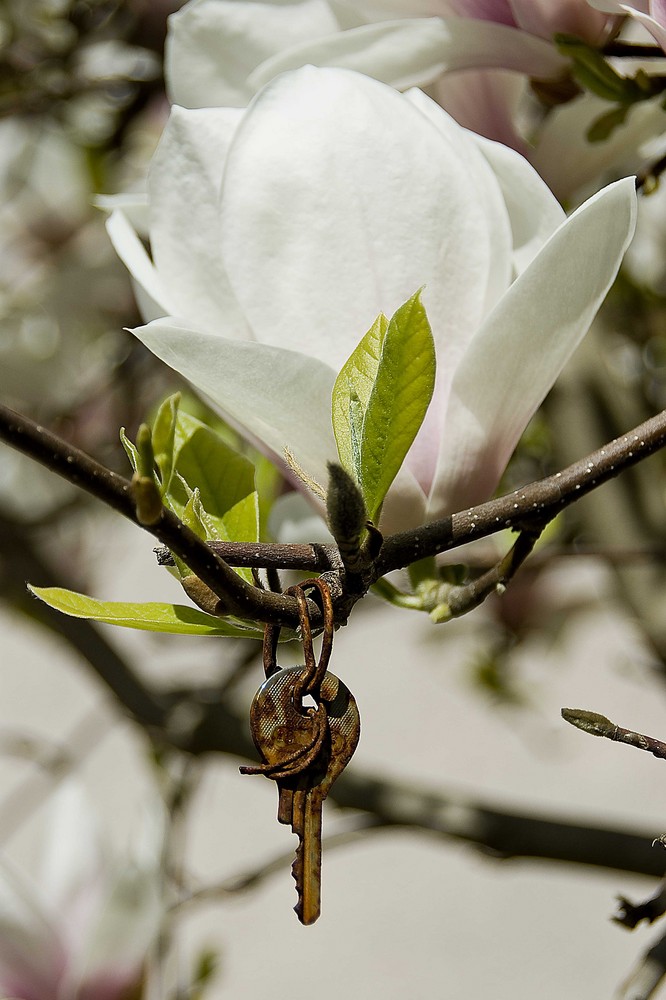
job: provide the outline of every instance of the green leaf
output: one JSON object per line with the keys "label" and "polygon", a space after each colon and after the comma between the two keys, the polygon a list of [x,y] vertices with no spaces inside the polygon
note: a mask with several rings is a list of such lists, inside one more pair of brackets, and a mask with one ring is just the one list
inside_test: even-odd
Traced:
{"label": "green leaf", "polygon": [[154,420],[152,430],[152,437],[155,460],[159,470],[163,493],[168,490],[173,468],[173,463],[176,425],[181,394],[177,393],[166,398],[159,408]]}
{"label": "green leaf", "polygon": [[121,427],[119,434],[121,442],[134,471],[137,471],[139,463],[139,456],[137,448],[127,435],[124,427]]}
{"label": "green leaf", "polygon": [[385,496],[421,426],[434,391],[436,363],[434,342],[419,290],[392,317],[382,342],[379,363],[365,411],[361,445],[361,487],[370,518],[376,522]]}
{"label": "green leaf", "polygon": [[[254,467],[248,459],[233,450],[211,429],[198,422],[177,451],[174,469],[192,489],[198,488],[203,507],[214,520],[224,520],[236,505],[254,492]],[[180,496],[186,503],[182,490],[182,484],[176,483],[170,492],[177,501]],[[257,541],[256,525],[250,537],[234,537],[234,540]]]}
{"label": "green leaf", "polygon": [[604,57],[600,51],[575,36],[556,34],[555,39],[558,49],[563,55],[571,58],[573,63],[572,75],[579,85],[603,99],[617,103],[630,104],[645,97],[641,87],[632,79],[621,76]]}
{"label": "green leaf", "polygon": [[[196,511],[190,505],[188,516],[195,516],[205,530],[205,538],[226,541],[239,541],[254,542],[259,540],[259,504],[254,482],[254,466],[246,457],[238,453],[215,432],[193,416],[180,411],[177,416],[174,438],[174,464],[166,501],[178,516],[183,518],[193,490],[199,491]],[[235,572],[248,582],[252,582],[251,570],[239,568]]]}
{"label": "green leaf", "polygon": [[175,634],[221,636],[263,639],[263,630],[215,617],[197,609],[173,604],[108,602],[102,601],[61,588],[38,588],[28,585],[31,592],[51,607],[70,616],[142,630]]}
{"label": "green leaf", "polygon": [[591,143],[595,143],[605,141],[610,137],[616,128],[624,124],[631,109],[631,105],[621,105],[606,113],[597,118],[588,129],[586,135],[587,140]]}
{"label": "green leaf", "polygon": [[377,373],[382,344],[389,324],[385,316],[380,314],[343,366],[336,379],[332,395],[332,422],[341,464],[360,482],[362,423]]}

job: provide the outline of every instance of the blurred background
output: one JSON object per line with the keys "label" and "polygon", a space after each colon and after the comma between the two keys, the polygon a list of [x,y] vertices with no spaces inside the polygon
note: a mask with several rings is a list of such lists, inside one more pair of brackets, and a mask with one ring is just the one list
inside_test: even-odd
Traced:
{"label": "blurred background", "polygon": [[[152,538],[43,468],[0,444],[0,849],[6,862],[38,881],[53,795],[72,775],[83,785],[110,855],[121,859],[140,835],[147,813],[165,808],[168,819],[160,844],[167,911],[157,943],[147,955],[145,997],[289,996],[415,998],[446,996],[520,1000],[611,997],[663,931],[642,924],[632,933],[610,920],[619,895],[638,903],[658,891],[666,857],[650,841],[666,831],[666,762],[574,731],[559,719],[563,705],[601,711],[619,724],[666,740],[666,480],[663,454],[653,457],[564,512],[506,592],[461,620],[436,628],[424,617],[368,597],[336,637],[334,669],[355,693],[364,727],[360,747],[324,817],[323,915],[315,927],[302,928],[291,911],[296,899],[289,868],[296,838],[275,820],[276,790],[271,782],[239,775],[238,764],[255,756],[245,719],[262,674],[258,645],[247,640],[159,636],[66,619],[34,600],[25,585],[64,586],[107,600],[183,601],[178,583],[156,563]],[[96,196],[139,188],[168,112],[161,69],[167,16],[181,4],[164,0],[4,0],[0,12],[0,389],[1,401],[29,415],[124,476],[130,472],[117,432],[122,425],[132,435],[166,395],[178,389],[177,379],[123,329],[139,322],[128,276],[110,246]],[[638,233],[620,278],[591,332],[529,428],[502,484],[502,492],[555,471],[666,407],[666,198],[663,188],[642,197]],[[178,727],[211,711],[219,705],[215,752],[182,753]],[[283,663],[298,662],[299,650],[286,648]]]}

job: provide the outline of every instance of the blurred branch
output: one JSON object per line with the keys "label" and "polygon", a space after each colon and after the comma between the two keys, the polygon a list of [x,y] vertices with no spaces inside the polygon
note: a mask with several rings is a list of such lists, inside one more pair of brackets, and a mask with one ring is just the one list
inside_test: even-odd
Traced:
{"label": "blurred branch", "polygon": [[[372,825],[408,827],[460,840],[496,858],[534,858],[607,868],[661,877],[664,870],[664,855],[651,847],[655,832],[632,833],[584,824],[575,824],[498,809],[486,804],[435,790],[356,773],[352,767],[332,788],[329,798],[339,806],[361,812]],[[212,753],[222,753],[253,762],[257,754],[245,719],[222,700],[220,686],[202,687],[185,686],[158,689],[139,679],[128,664],[110,647],[101,631],[89,622],[63,617],[42,604],[31,600],[17,580],[26,572],[46,584],[62,586],[68,583],[60,571],[52,570],[33,549],[29,538],[22,537],[20,526],[4,524],[2,541],[13,563],[13,589],[9,596],[14,604],[36,617],[82,656],[124,709],[158,745],[198,757]],[[4,811],[0,826],[5,827]]]}
{"label": "blurred branch", "polygon": [[[293,861],[294,850],[284,853],[248,872],[228,878],[219,883],[204,886],[185,893],[172,907],[172,912],[180,910],[185,907],[207,901],[216,901],[257,887],[265,881],[270,875],[281,872]],[[385,824],[372,817],[359,819],[351,828],[323,838],[322,847],[325,852],[357,841],[365,834],[383,829]]]}
{"label": "blurred branch", "polygon": [[645,953],[641,962],[621,987],[617,995],[617,1000],[649,1000],[654,994],[666,974],[666,935],[664,935]]}

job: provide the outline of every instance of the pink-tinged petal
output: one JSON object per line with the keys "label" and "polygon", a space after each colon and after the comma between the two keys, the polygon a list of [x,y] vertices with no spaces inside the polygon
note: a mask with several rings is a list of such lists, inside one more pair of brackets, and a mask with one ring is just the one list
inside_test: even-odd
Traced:
{"label": "pink-tinged petal", "polygon": [[257,66],[276,53],[307,40],[335,32],[339,26],[326,0],[287,0],[278,4],[259,0],[202,0],[188,4],[170,17],[165,53],[165,74],[171,101],[185,107],[244,107],[253,94],[247,83],[247,77]]}
{"label": "pink-tinged petal", "polygon": [[305,68],[272,81],[251,106],[230,151],[222,198],[222,242],[225,261],[235,293],[259,342],[303,352],[338,370],[380,311],[390,314],[425,282],[428,314],[436,334],[455,354],[479,322],[490,263],[488,225],[463,163],[436,128],[400,94],[364,76],[343,70]]}
{"label": "pink-tinged petal", "polygon": [[517,26],[528,32],[550,40],[558,32],[575,35],[593,44],[602,43],[615,25],[615,20],[591,8],[580,0],[510,0]]}
{"label": "pink-tinged petal", "polygon": [[213,108],[190,110],[174,107],[150,166],[148,185],[151,211],[150,234],[153,260],[161,281],[169,290],[170,314],[187,316],[202,329],[218,332],[233,330],[235,336],[247,339],[250,335],[229,284],[219,251],[220,237],[219,204],[221,180],[228,149],[243,112],[237,109]]}
{"label": "pink-tinged petal", "polygon": [[116,209],[106,222],[106,228],[112,244],[118,255],[127,268],[134,281],[138,304],[143,317],[147,320],[172,312],[169,294],[136,232],[123,212]]}
{"label": "pink-tinged petal", "polygon": [[183,320],[168,318],[134,330],[134,334],[159,358],[179,373],[209,399],[222,414],[262,446],[263,450],[283,462],[284,449],[289,448],[308,475],[325,485],[328,476],[326,464],[329,460],[337,461],[337,452],[331,424],[331,395],[337,371],[315,358],[282,348],[249,342],[233,342],[195,329]]}
{"label": "pink-tinged petal", "polygon": [[666,114],[661,106],[659,98],[643,102],[631,108],[625,123],[614,130],[610,137],[602,142],[590,143],[585,136],[591,125],[609,109],[608,103],[592,95],[583,95],[573,101],[554,110],[547,118],[540,130],[537,147],[529,157],[532,164],[559,199],[565,201],[586,185],[598,185],[599,177],[611,178],[621,172],[632,172],[642,163],[641,146],[654,137],[662,134],[666,125]]}
{"label": "pink-tinged petal", "polygon": [[486,20],[513,26],[516,25],[510,0],[451,0],[451,5],[455,13],[461,16]]}
{"label": "pink-tinged petal", "polygon": [[438,78],[427,90],[430,96],[456,120],[459,124],[477,134],[511,147],[524,155],[528,152],[528,145],[516,126],[518,109],[528,84],[525,76],[510,71],[477,69],[462,73],[447,73]]}
{"label": "pink-tinged petal", "polygon": [[492,493],[525,426],[587,330],[616,274],[635,227],[636,199],[633,177],[609,186],[590,199],[562,225],[513,285],[479,330],[455,376],[442,441],[438,473],[427,513],[432,519],[482,501]]}
{"label": "pink-tinged petal", "polygon": [[516,29],[504,25],[464,18],[415,18],[381,22],[338,33],[293,47],[277,54],[257,67],[251,77],[252,87],[257,90],[278,74],[307,65],[338,67],[359,71],[401,90],[430,84],[444,72],[480,68],[506,68],[532,76],[545,77],[558,76],[568,65],[551,44]]}

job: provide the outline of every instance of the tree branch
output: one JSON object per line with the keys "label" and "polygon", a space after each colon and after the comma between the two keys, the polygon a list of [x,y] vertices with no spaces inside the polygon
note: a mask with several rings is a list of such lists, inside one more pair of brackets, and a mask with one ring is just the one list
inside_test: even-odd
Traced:
{"label": "tree branch", "polygon": [[536,525],[542,528],[564,508],[666,445],[666,409],[589,455],[551,476],[520,488],[511,493],[419,528],[393,535],[385,539],[375,567],[376,578],[425,557],[432,556],[494,533],[509,526],[523,531]]}
{"label": "tree branch", "polygon": [[[368,580],[368,586],[391,571],[510,527],[530,535],[537,533],[564,508],[666,445],[666,410],[627,433],[556,474],[523,487],[507,495],[412,530],[385,538]],[[144,527],[179,556],[221,601],[221,612],[260,622],[268,622],[295,628],[299,622],[297,600],[253,587],[242,580],[212,546],[205,543],[166,509],[156,524]],[[0,438],[82,488],[138,524],[130,483],[36,424],[0,404]],[[336,624],[344,624],[353,605],[362,595],[344,593],[340,556],[336,546],[245,545],[239,549],[239,543],[226,543],[222,551],[240,565],[314,569],[335,573],[340,585],[335,596]],[[309,602],[313,627],[321,625],[321,615],[316,604]]]}

